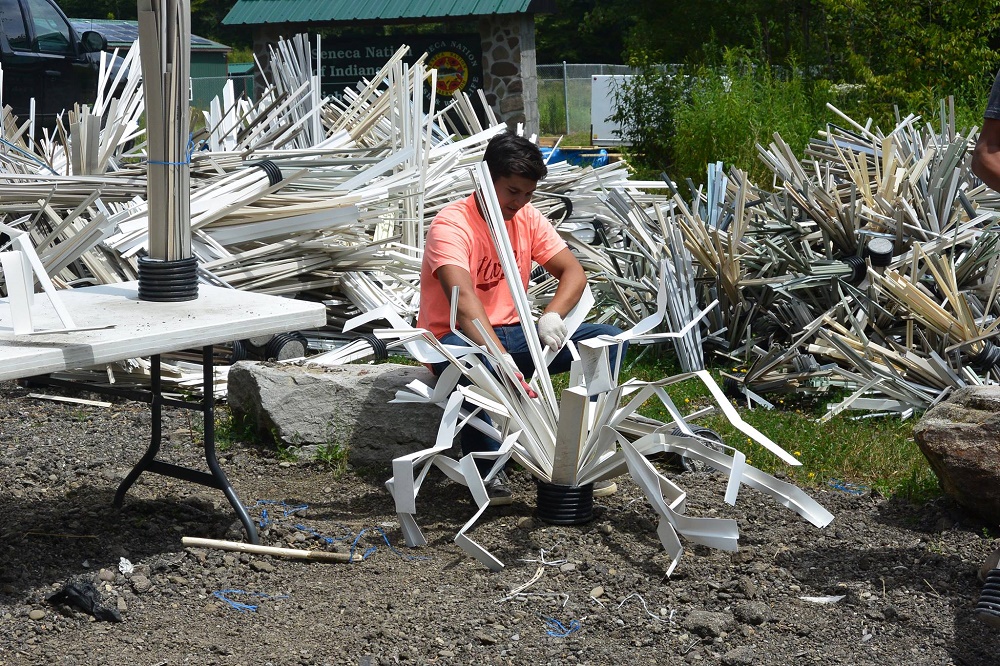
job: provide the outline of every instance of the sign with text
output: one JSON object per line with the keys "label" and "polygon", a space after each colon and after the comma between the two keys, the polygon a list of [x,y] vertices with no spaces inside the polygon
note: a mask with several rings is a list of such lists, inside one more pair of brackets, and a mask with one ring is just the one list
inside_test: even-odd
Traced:
{"label": "sign with text", "polygon": [[[372,79],[404,43],[411,48],[403,61],[412,63],[422,54],[427,53],[426,66],[437,70],[436,107],[439,109],[451,102],[453,96],[458,92],[472,93],[483,86],[481,37],[477,34],[447,34],[443,35],[420,35],[340,39],[326,36],[321,42],[321,94],[341,97],[345,87],[353,87],[363,78]],[[428,85],[425,90],[425,100],[430,98],[430,90]]]}

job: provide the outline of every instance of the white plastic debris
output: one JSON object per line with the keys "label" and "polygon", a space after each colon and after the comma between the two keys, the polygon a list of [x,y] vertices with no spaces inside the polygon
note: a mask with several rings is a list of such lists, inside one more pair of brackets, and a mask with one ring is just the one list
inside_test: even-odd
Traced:
{"label": "white plastic debris", "polygon": [[834,604],[844,599],[846,595],[832,595],[828,596],[800,596],[799,599],[813,603],[826,604]]}
{"label": "white plastic debris", "polygon": [[124,557],[121,557],[118,567],[120,572],[124,575],[128,575],[134,572],[134,568],[133,564],[129,560]]}

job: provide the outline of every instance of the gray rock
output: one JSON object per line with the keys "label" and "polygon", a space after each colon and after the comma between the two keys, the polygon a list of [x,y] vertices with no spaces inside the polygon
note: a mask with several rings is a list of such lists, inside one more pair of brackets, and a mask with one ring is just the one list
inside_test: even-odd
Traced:
{"label": "gray rock", "polygon": [[736,605],[733,609],[734,616],[740,623],[757,626],[769,621],[773,618],[773,614],[769,606],[763,602],[754,601]]}
{"label": "gray rock", "polygon": [[914,438],[936,474],[945,493],[967,509],[976,513],[990,523],[1000,522],[1000,430],[1000,386],[963,387],[927,412],[914,428]]}
{"label": "gray rock", "polygon": [[275,572],[275,567],[270,562],[259,560],[255,560],[250,563],[250,568],[256,571],[263,572]]}
{"label": "gray rock", "polygon": [[721,661],[724,666],[751,666],[756,663],[755,654],[753,648],[746,646],[741,646],[733,649],[723,655]]}
{"label": "gray rock", "polygon": [[734,623],[733,614],[696,610],[689,613],[681,623],[684,628],[700,636],[713,638],[718,637],[731,628]]}
{"label": "gray rock", "polygon": [[32,620],[39,620],[44,619],[45,615],[45,611],[38,609],[34,609],[29,612],[28,617]]}
{"label": "gray rock", "polygon": [[338,366],[329,368],[317,368],[284,364],[240,362],[232,367],[228,379],[228,401],[235,420],[251,425],[260,435],[279,439],[293,450],[301,447],[306,455],[333,444],[348,450],[348,461],[356,465],[387,465],[395,458],[433,445],[442,414],[436,405],[406,403],[390,404],[397,391],[416,379],[432,385],[434,381],[433,375],[423,367],[392,364]]}
{"label": "gray rock", "polygon": [[131,578],[131,583],[136,593],[143,593],[149,591],[152,586],[151,582],[145,575],[139,574],[134,574]]}

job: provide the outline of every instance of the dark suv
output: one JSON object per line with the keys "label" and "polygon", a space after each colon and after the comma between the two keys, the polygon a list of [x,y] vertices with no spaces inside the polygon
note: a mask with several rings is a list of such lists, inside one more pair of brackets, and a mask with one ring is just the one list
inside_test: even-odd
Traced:
{"label": "dark suv", "polygon": [[74,103],[92,103],[96,96],[101,51],[107,47],[106,39],[97,32],[87,31],[80,35],[75,31],[62,11],[53,0],[0,0],[0,65],[2,72],[2,104],[11,106],[22,121],[28,118],[31,98],[35,99],[36,121],[46,126],[53,126],[58,112],[72,108]]}

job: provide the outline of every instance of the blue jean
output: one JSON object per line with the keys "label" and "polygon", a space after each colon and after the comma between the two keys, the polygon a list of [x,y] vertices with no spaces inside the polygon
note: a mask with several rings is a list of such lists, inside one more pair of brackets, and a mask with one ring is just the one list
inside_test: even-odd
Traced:
{"label": "blue jean", "polygon": [[[518,368],[527,379],[533,376],[535,368],[523,331],[520,325],[494,327],[494,331],[501,343],[514,360]],[[461,444],[463,455],[475,452],[497,451],[500,447],[500,442],[468,425],[461,430]],[[603,335],[616,335],[622,331],[612,325],[583,323],[579,326],[570,339],[576,343]],[[569,371],[572,361],[572,355],[565,346],[558,354],[549,366],[549,374],[556,374]],[[457,346],[466,346],[465,342],[452,332],[440,337],[442,343]],[[609,358],[612,368],[616,368],[620,363],[617,347],[610,347]],[[432,365],[432,371],[438,377],[450,363],[446,361]],[[480,473],[485,475],[493,464],[488,461],[477,462]],[[493,422],[486,413],[481,411],[477,416],[491,426]],[[628,346],[626,342],[621,348],[621,354],[623,358]],[[460,383],[467,384],[467,380],[463,377]],[[466,403],[465,408],[472,407]]]}

